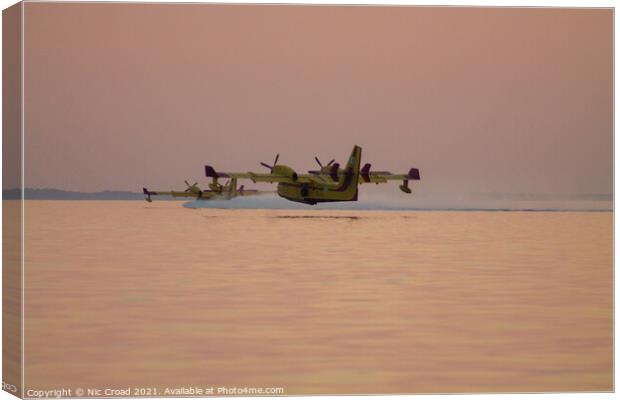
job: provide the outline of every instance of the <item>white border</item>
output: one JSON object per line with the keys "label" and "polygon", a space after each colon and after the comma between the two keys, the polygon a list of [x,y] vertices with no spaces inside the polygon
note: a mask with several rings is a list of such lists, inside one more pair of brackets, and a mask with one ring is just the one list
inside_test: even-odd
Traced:
{"label": "white border", "polygon": [[[604,8],[616,7],[615,1],[605,1],[547,0],[541,1],[525,0],[521,1],[509,0],[498,1],[488,0],[449,0],[443,3],[430,4],[426,2],[411,0],[373,0],[339,0],[336,4],[355,5],[376,5],[435,6],[502,7],[571,7]],[[481,399],[491,397],[495,399],[530,399],[543,397],[548,400],[565,399],[605,399],[618,397],[615,393],[560,393],[556,394],[486,394],[458,395],[460,400]],[[21,47],[22,76],[21,87],[21,116],[22,132],[21,149],[22,163],[21,167],[22,193],[25,186],[25,161],[24,130],[25,126],[24,109],[24,8],[22,3],[21,18],[22,29],[21,36],[22,40]],[[205,3],[269,4],[330,5],[335,1],[323,0],[313,0],[270,1],[250,0],[241,1],[211,0]],[[401,395],[397,398],[417,400],[451,398],[454,395]],[[618,282],[614,267],[614,367],[617,356],[615,344],[617,298],[615,294],[615,288]],[[296,396],[312,399],[361,398],[366,396]],[[150,3],[204,3],[197,1],[177,1],[173,0],[165,1],[136,0],[133,2]],[[614,79],[614,156],[619,147],[615,139],[615,117],[618,111],[615,99],[616,83]],[[21,323],[23,334],[24,324],[24,271],[22,263],[22,319]],[[24,223],[25,211],[22,206],[22,230],[21,259],[24,260]],[[615,51],[617,40],[614,15],[614,78],[618,70],[615,62]],[[22,334],[22,389],[24,387],[24,338]],[[12,0],[0,0],[0,4],[3,10],[16,3]],[[5,392],[0,390],[0,400],[16,398]],[[379,400],[393,399],[394,396],[379,395],[372,398]],[[618,176],[615,161],[614,163],[614,193]],[[618,382],[619,372],[614,368],[614,381]],[[281,397],[264,397],[261,399],[281,399]],[[26,0],[26,2],[40,2],[46,0]],[[618,206],[614,195],[614,209]],[[615,240],[614,236],[614,256],[616,252]],[[614,212],[614,232],[616,216]],[[0,352],[3,347],[0,340]],[[81,2],[79,1],[61,1],[65,2]],[[0,162],[0,174],[2,168]],[[0,151],[2,146],[0,141]],[[0,213],[0,223],[2,218]]]}
{"label": "white border", "polygon": [[[25,223],[25,203],[22,201],[21,212],[21,241],[20,245],[21,249],[20,257],[21,269],[21,362],[21,394],[24,398],[25,384],[25,290]],[[25,82],[24,75],[25,71],[24,67],[25,63],[25,31],[24,27],[25,19],[25,6],[22,2],[21,9],[21,82],[20,88],[21,90],[21,179],[21,199],[25,198],[24,192],[25,188],[25,147],[24,143],[25,139],[25,102],[24,98],[25,92]]]}

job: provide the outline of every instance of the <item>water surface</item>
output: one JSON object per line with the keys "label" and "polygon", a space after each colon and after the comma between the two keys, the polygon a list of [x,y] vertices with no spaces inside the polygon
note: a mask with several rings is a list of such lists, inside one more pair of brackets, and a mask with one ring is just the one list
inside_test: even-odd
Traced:
{"label": "water surface", "polygon": [[240,210],[188,209],[175,202],[97,201],[27,201],[25,209],[26,263],[25,380],[27,388],[224,386],[283,387],[286,394],[335,393],[394,393],[612,390],[612,212],[445,212],[330,210]]}

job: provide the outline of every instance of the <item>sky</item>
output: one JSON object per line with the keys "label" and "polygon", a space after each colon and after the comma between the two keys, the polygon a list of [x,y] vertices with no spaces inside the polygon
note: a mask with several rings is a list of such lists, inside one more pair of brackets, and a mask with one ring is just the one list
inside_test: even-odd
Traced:
{"label": "sky", "polygon": [[[266,171],[258,161],[270,162],[280,152],[280,162],[302,172],[317,166],[313,158],[345,160],[355,143],[363,147],[362,162],[369,162],[378,170],[405,171],[418,166],[422,179],[413,191],[427,195],[522,193],[552,195],[612,194],[613,136],[612,9],[491,8],[164,4],[74,3],[25,3],[25,186],[83,191],[184,189],[183,179],[205,183],[204,164],[226,171]],[[401,192],[392,187],[371,190]]]}

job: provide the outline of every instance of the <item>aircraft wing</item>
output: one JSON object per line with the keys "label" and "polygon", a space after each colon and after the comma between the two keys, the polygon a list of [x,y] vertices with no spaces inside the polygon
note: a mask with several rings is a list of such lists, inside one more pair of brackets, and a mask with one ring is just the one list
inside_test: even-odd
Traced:
{"label": "aircraft wing", "polygon": [[[292,177],[284,175],[277,175],[265,173],[243,172],[219,172],[218,170],[216,178],[226,178],[249,179],[255,183],[260,182],[274,183],[285,182],[294,182]],[[207,173],[207,176],[214,176]]]}
{"label": "aircraft wing", "polygon": [[387,171],[369,171],[369,167],[367,171],[361,170],[359,183],[384,183],[391,180],[400,180],[404,181],[413,180],[420,180],[420,174],[418,168],[411,168],[409,172],[405,174],[397,174]]}
{"label": "aircraft wing", "polygon": [[259,182],[276,183],[284,182],[287,183],[326,183],[323,177],[307,174],[298,174],[296,180],[290,175],[282,175],[267,173],[243,172],[216,172],[212,167],[207,165],[205,168],[205,174],[207,177],[218,178],[226,178],[249,179],[255,183]]}
{"label": "aircraft wing", "polygon": [[179,191],[151,191],[143,187],[143,192],[147,197],[147,201],[151,201],[151,196],[168,196],[175,197],[192,198],[196,199],[199,198],[204,200],[213,197],[213,193],[211,192],[203,191],[201,197],[196,193],[191,192]]}
{"label": "aircraft wing", "polygon": [[249,172],[247,177],[255,183],[260,182],[276,183],[285,182],[294,182],[291,176],[282,175],[278,175],[266,173],[259,173]]}
{"label": "aircraft wing", "polygon": [[249,172],[249,178],[254,182],[266,182],[271,183],[275,182],[280,183],[280,182],[293,183],[312,183],[321,184],[328,183],[324,178],[318,175],[302,174],[298,174],[295,181],[291,176],[283,175],[278,175],[262,173],[257,173]]}

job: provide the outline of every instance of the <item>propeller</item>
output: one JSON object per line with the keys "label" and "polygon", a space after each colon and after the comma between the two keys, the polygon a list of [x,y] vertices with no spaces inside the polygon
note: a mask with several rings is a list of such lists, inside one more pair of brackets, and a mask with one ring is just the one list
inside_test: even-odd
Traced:
{"label": "propeller", "polygon": [[187,180],[183,181],[185,182],[185,184],[189,187],[184,191],[187,192],[191,191],[193,187],[194,187],[199,183],[197,182],[196,182],[192,185],[191,186]]}
{"label": "propeller", "polygon": [[[315,156],[315,159],[318,164],[321,168],[325,168],[324,167],[323,165],[317,156]],[[326,165],[327,167],[331,166],[331,164],[335,162],[335,159],[333,159]]]}
{"label": "propeller", "polygon": [[277,165],[277,162],[279,158],[279,153],[278,153],[275,158],[273,164],[274,165],[270,165],[263,162],[260,162],[261,165],[271,170]]}

